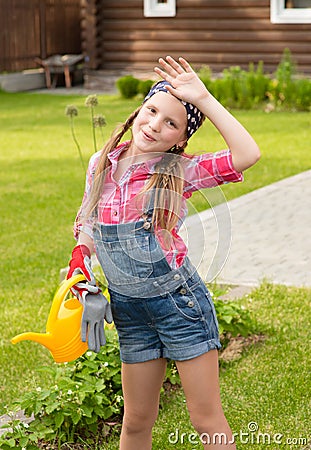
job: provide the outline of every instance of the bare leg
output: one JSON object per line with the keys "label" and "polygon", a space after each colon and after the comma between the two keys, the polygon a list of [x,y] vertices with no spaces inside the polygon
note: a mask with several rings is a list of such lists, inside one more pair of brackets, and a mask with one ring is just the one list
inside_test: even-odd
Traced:
{"label": "bare leg", "polygon": [[166,359],[158,359],[136,364],[122,364],[122,381],[124,400],[124,415],[120,443],[120,450],[150,450],[152,447],[152,429],[158,414],[160,391],[164,379],[166,368]]}
{"label": "bare leg", "polygon": [[212,350],[207,353],[187,361],[182,361],[176,362],[185,394],[188,408],[192,424],[201,437],[202,443],[206,449],[222,450],[226,449],[235,450],[236,446],[232,441],[232,432],[224,415],[221,403],[220,395],[218,371],[218,354],[217,350]]}

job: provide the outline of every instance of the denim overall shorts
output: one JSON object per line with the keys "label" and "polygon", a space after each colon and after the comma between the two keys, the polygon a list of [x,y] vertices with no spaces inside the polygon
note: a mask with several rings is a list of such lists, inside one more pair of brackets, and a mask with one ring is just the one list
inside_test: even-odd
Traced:
{"label": "denim overall shorts", "polygon": [[149,214],[143,219],[136,222],[113,225],[95,224],[93,231],[94,241],[97,257],[107,278],[113,316],[119,339],[121,360],[125,363],[138,363],[160,358],[165,358],[179,361],[192,359],[220,346],[217,318],[211,296],[203,281],[187,256],[181,268],[172,269],[168,263],[155,235]]}

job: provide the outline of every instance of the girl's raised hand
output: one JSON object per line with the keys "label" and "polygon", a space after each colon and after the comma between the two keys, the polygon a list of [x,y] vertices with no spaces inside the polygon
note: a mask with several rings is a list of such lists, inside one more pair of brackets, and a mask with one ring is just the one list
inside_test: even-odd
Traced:
{"label": "girl's raised hand", "polygon": [[154,71],[165,80],[169,82],[174,87],[167,86],[167,90],[173,95],[182,100],[193,104],[197,106],[203,99],[210,94],[203,83],[191,67],[190,65],[184,58],[180,57],[177,62],[174,58],[168,56],[164,59],[160,57],[159,62],[161,68],[155,66]]}

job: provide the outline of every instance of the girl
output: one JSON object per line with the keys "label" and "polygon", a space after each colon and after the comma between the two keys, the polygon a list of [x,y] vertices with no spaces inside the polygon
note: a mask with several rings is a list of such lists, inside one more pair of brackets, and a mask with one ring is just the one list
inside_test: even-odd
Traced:
{"label": "girl", "polygon": [[[192,424],[201,437],[204,448],[223,449],[235,449],[232,434],[221,407],[218,373],[218,351],[220,346],[214,307],[208,290],[187,256],[187,249],[178,232],[186,213],[185,201],[196,190],[229,182],[242,181],[242,171],[255,164],[260,155],[257,144],[245,129],[209,92],[185,59],[181,58],[177,61],[169,56],[159,60],[159,66],[153,70],[164,80],[153,86],[142,104],[128,119],[120,130],[114,134],[103,149],[91,158],[88,170],[85,194],[75,224],[75,233],[78,243],[73,252],[68,277],[79,272],[84,273],[89,283],[76,285],[76,293],[83,302],[89,333],[89,347],[97,351],[104,341],[98,316],[110,318],[109,306],[103,296],[94,290],[94,278],[89,263],[89,257],[94,250],[108,280],[113,317],[119,338],[122,364],[122,379],[124,398],[124,416],[120,442],[120,450],[146,450],[152,447],[152,429],[158,413],[159,395],[166,369],[167,358],[175,360],[184,390]],[[192,156],[183,153],[188,140],[201,125],[206,116],[223,136],[229,149],[217,153]],[[122,137],[131,128],[131,139],[120,144]]]}

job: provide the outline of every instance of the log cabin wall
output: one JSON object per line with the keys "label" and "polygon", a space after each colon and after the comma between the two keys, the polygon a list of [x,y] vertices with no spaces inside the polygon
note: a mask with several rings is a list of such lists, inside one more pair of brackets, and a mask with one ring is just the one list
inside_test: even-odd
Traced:
{"label": "log cabin wall", "polygon": [[203,65],[209,65],[213,72],[221,72],[225,67],[237,65],[247,69],[249,62],[257,63],[262,60],[266,71],[271,72],[275,70],[285,47],[290,49],[300,71],[311,74],[311,24],[271,24],[270,19],[270,0],[176,0],[176,17],[146,18],[143,14],[143,0],[82,0],[82,49],[89,59],[88,68],[123,72],[150,71],[159,57],[168,54],[177,57],[181,55],[190,60],[193,66],[197,68]]}

